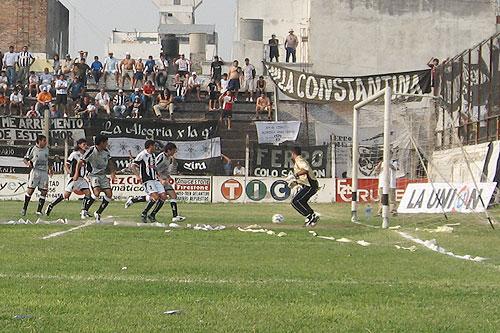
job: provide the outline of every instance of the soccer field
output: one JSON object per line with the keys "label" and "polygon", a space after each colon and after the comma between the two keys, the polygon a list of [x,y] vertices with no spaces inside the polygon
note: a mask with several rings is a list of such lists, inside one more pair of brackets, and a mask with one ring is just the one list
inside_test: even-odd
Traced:
{"label": "soccer field", "polygon": [[[396,217],[390,225],[402,225],[399,230],[383,230],[350,223],[348,205],[314,205],[324,216],[315,230],[319,235],[368,242],[369,246],[314,237],[302,226],[303,220],[287,204],[217,205],[202,204],[198,205],[179,204],[180,211],[192,226],[198,223],[227,226],[223,231],[200,231],[182,228],[166,233],[164,228],[103,225],[92,225],[48,239],[41,237],[75,227],[71,225],[0,225],[0,331],[7,332],[358,332],[500,332],[500,319],[497,314],[500,291],[500,233],[468,215],[452,216],[447,223],[459,223],[451,233],[433,233],[423,230],[444,224],[442,216]],[[480,263],[455,258],[435,252],[401,237],[397,231],[404,231],[423,240],[436,239],[439,245],[459,255],[481,256],[489,259]],[[115,216],[104,220],[135,221],[142,207],[139,203],[125,211],[121,203],[112,203],[103,216]],[[79,202],[62,203],[54,210],[51,220],[62,218],[78,221]],[[0,202],[0,221],[18,220],[21,202]],[[242,232],[235,228],[252,224],[287,234],[283,237],[261,233]],[[270,224],[270,218],[275,213],[285,214],[286,222],[281,225]],[[398,249],[394,246],[414,247],[414,251]],[[161,214],[164,220],[170,212],[167,207]],[[177,315],[163,313],[170,310],[181,310]],[[499,209],[490,212],[499,218]],[[16,320],[15,315],[26,316]],[[37,220],[33,214],[28,219]]]}

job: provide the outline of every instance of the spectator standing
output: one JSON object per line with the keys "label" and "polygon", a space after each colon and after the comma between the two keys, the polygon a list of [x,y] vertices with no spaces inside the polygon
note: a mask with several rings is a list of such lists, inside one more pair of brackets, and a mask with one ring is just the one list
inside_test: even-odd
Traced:
{"label": "spectator standing", "polygon": [[55,104],[57,105],[59,112],[63,113],[64,117],[67,117],[67,105],[68,101],[67,97],[68,91],[68,83],[65,79],[65,78],[64,74],[60,74],[58,78],[55,83],[56,99]]}
{"label": "spectator standing", "polygon": [[10,98],[9,111],[9,115],[13,115],[12,111],[13,109],[17,109],[18,111],[18,115],[22,115],[23,111],[23,97],[24,99],[22,92],[16,87],[11,94],[9,100]]}
{"label": "spectator standing", "polygon": [[75,62],[76,76],[77,79],[82,82],[85,87],[87,86],[87,78],[88,73],[90,70],[90,68],[86,62],[85,59],[80,59],[80,61],[79,62]]}
{"label": "spectator standing", "polygon": [[77,78],[76,80],[72,82],[69,86],[70,96],[73,102],[76,103],[81,100],[84,95],[85,88],[82,82]]}
{"label": "spectator standing", "polygon": [[61,63],[60,58],[58,54],[54,54],[52,67],[53,71],[53,74],[57,76],[60,74],[61,74]]}
{"label": "spectator standing", "polygon": [[22,84],[26,84],[30,70],[31,65],[34,63],[35,59],[33,55],[28,51],[28,47],[24,46],[22,50],[19,54],[18,61],[17,61],[19,69],[18,78],[18,79]]}
{"label": "spectator standing", "polygon": [[34,97],[37,95],[39,87],[39,78],[37,74],[33,71],[31,71],[28,80],[28,92],[30,96]]}
{"label": "spectator standing", "polygon": [[96,84],[97,86],[103,73],[104,66],[103,65],[100,61],[98,56],[95,56],[94,58],[94,62],[90,65],[92,75]]}
{"label": "spectator standing", "polygon": [[228,84],[227,89],[234,92],[235,96],[237,96],[240,88],[240,74],[238,70],[239,66],[238,68],[239,62],[236,60],[234,60],[232,65],[229,70],[229,80]]}
{"label": "spectator standing", "polygon": [[233,105],[235,101],[236,100],[234,91],[231,90],[226,92],[219,98],[219,101],[222,106],[223,111],[222,116],[222,120],[226,122],[227,128],[229,130],[231,130],[231,125],[232,115]]}
{"label": "spectator standing", "polygon": [[137,85],[142,86],[144,82],[144,78],[145,64],[143,63],[141,58],[140,57],[136,63],[135,61],[134,72],[134,76],[132,84],[132,88],[135,89]]}
{"label": "spectator standing", "polygon": [[190,61],[187,59],[186,59],[184,54],[181,54],[180,58],[175,61],[175,64],[177,68],[177,72],[180,76],[184,76],[185,74],[189,73],[190,69]]}
{"label": "spectator standing", "polygon": [[223,166],[224,175],[229,176],[231,176],[233,173],[234,168],[233,170],[232,160],[227,156],[223,154],[221,154],[221,155]]}
{"label": "spectator standing", "polygon": [[272,34],[272,38],[268,40],[269,50],[269,54],[270,62],[274,61],[272,60],[275,59],[277,63],[278,61],[279,63],[279,40],[277,39],[275,34]]}
{"label": "spectator standing", "polygon": [[105,58],[104,63],[104,80],[105,88],[107,85],[107,79],[109,75],[111,75],[115,77],[116,86],[118,87],[119,85],[119,65],[118,61],[114,56],[113,52],[109,52],[107,57]]}
{"label": "spectator standing", "polygon": [[211,78],[217,86],[218,89],[221,90],[222,69],[222,67],[224,64],[222,60],[216,55],[215,57],[214,55],[214,60],[211,64]]}
{"label": "spectator standing", "polygon": [[296,50],[299,42],[297,37],[298,36],[294,35],[294,30],[290,28],[289,35],[286,36],[285,40],[285,44],[284,44],[286,52],[286,62],[288,63],[290,59],[289,59],[291,55],[292,61],[294,63],[296,63]]}
{"label": "spectator standing", "polygon": [[99,93],[98,94],[97,93],[95,98],[97,110],[99,111],[99,109],[104,109],[108,117],[112,116],[111,115],[111,100],[109,95],[105,90],[104,88],[101,88]]}
{"label": "spectator standing", "polygon": [[227,72],[222,75],[221,84],[221,88],[220,90],[221,94],[225,93],[227,91],[229,83],[228,76]]}
{"label": "spectator standing", "polygon": [[61,66],[62,74],[67,75],[71,73],[72,73],[72,71],[74,63],[72,60],[70,55],[68,54],[63,61]]}
{"label": "spectator standing", "polygon": [[211,111],[216,109],[217,102],[218,100],[218,92],[216,83],[214,78],[212,78],[210,83],[208,84],[209,94],[209,99],[208,110]]}
{"label": "spectator standing", "polygon": [[162,89],[166,86],[166,84],[168,77],[168,61],[162,53],[158,62],[156,62],[156,75],[155,73],[156,79],[157,88]]}
{"label": "spectator standing", "polygon": [[236,176],[245,176],[245,169],[241,164],[239,161],[237,161],[233,171],[233,175]]}
{"label": "spectator standing", "polygon": [[113,103],[113,108],[114,114],[116,118],[129,118],[128,113],[127,111],[129,102],[128,98],[125,94],[124,96],[124,92],[121,88],[118,92],[118,94],[114,96]]}
{"label": "spectator standing", "polygon": [[7,74],[8,82],[9,87],[13,87],[16,82],[16,65],[18,61],[18,53],[14,52],[14,46],[10,46],[9,48],[9,52],[5,53],[3,57],[3,69],[5,69]]}
{"label": "spectator standing", "polygon": [[253,98],[255,90],[255,80],[256,72],[255,68],[250,62],[249,58],[245,58],[245,66],[243,70],[244,83],[243,87],[247,92],[248,96],[246,100],[247,101],[253,102]]}
{"label": "spectator standing", "polygon": [[143,86],[143,90],[144,98],[143,96],[144,104],[144,110],[147,116],[152,110],[154,100],[155,88],[152,81],[147,81],[145,85]]}
{"label": "spectator standing", "polygon": [[150,55],[146,61],[145,64],[145,78],[146,80],[150,80],[154,82],[156,82],[155,79],[155,69],[156,65],[155,60],[154,60],[152,55]]}
{"label": "spectator standing", "polygon": [[121,88],[124,89],[125,81],[128,78],[130,82],[131,87],[133,83],[134,72],[135,60],[131,58],[131,54],[127,51],[125,59],[122,60],[119,66],[119,71],[121,74]]}
{"label": "spectator standing", "polygon": [[157,97],[157,104],[153,107],[155,114],[158,118],[161,118],[162,114],[162,112],[168,112],[171,119],[173,118],[174,105],[173,102],[173,97],[169,89],[166,89],[162,91],[161,90]]}

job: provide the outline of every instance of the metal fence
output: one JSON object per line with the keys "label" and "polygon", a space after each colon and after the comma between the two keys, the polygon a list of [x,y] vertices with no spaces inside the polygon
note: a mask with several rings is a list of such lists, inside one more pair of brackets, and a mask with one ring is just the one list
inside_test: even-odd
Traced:
{"label": "metal fence", "polygon": [[497,33],[474,47],[465,51],[449,60],[438,68],[436,75],[435,94],[440,95],[442,99],[438,108],[436,135],[436,148],[448,148],[456,146],[459,140],[464,145],[471,145],[500,139],[500,70],[499,66],[500,46],[500,33]]}

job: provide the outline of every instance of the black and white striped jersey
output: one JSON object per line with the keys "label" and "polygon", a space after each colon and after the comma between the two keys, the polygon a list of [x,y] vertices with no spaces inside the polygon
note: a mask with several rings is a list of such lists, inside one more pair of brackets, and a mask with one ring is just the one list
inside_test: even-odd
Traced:
{"label": "black and white striped jersey", "polygon": [[175,158],[171,156],[168,156],[163,152],[156,156],[156,165],[157,171],[161,179],[166,179],[170,177],[171,175],[176,174],[176,163]]}
{"label": "black and white striped jersey", "polygon": [[156,174],[156,165],[154,156],[147,151],[148,150],[143,150],[138,154],[133,163],[139,167],[140,171],[140,175],[143,183],[148,181],[157,179]]}
{"label": "black and white striped jersey", "polygon": [[[69,166],[70,168],[70,172],[69,176],[72,177],[74,176],[77,166],[78,162],[83,158],[84,152],[83,154],[79,151],[73,151],[69,156],[66,162]],[[79,171],[79,177],[84,177],[85,175],[85,168],[81,167]]]}

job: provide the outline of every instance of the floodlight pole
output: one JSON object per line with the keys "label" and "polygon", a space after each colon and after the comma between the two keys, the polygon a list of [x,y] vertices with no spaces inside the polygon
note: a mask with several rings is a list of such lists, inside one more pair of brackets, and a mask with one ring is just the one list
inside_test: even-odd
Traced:
{"label": "floodlight pole", "polygon": [[352,173],[351,171],[352,184],[351,215],[351,222],[358,222],[359,218],[358,219],[357,208],[359,199],[358,192],[358,180],[359,158],[359,143],[358,139],[359,119],[359,109],[377,99],[383,96],[386,92],[387,87],[368,98],[356,104],[353,109],[353,119],[352,152]]}
{"label": "floodlight pole", "polygon": [[385,89],[384,112],[384,136],[383,159],[384,182],[382,190],[381,200],[382,206],[382,228],[386,230],[389,226],[389,208],[390,210],[389,202],[390,180],[390,174],[391,172],[390,167],[391,165],[390,160],[391,156],[390,137],[391,109],[392,88],[388,87]]}

